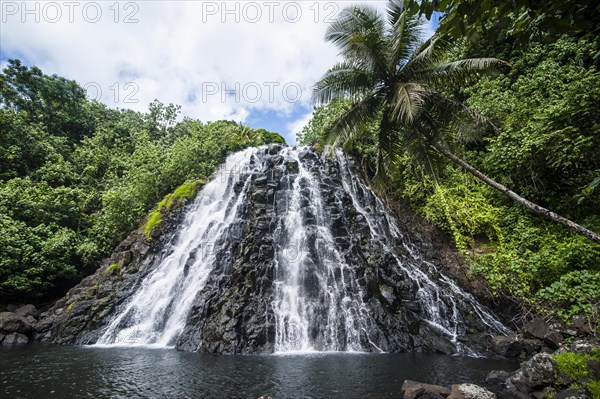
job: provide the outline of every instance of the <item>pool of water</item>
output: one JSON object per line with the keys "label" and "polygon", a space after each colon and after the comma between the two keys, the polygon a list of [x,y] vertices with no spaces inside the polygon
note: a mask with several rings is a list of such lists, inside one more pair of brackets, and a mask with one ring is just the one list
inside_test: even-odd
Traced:
{"label": "pool of water", "polygon": [[275,398],[398,398],[404,379],[447,385],[464,382],[482,383],[488,372],[494,369],[513,370],[517,368],[516,363],[506,361],[426,354],[348,354],[336,353],[250,356],[214,356],[160,349],[132,348],[104,348],[31,344],[23,346],[0,349],[0,397],[5,398],[254,398],[267,394]]}

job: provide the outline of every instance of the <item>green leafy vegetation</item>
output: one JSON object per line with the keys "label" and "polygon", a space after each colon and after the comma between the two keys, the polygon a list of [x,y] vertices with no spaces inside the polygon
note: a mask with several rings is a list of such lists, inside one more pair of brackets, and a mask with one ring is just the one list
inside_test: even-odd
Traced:
{"label": "green leafy vegetation", "polygon": [[[385,109],[369,110],[366,104],[361,115],[357,113],[373,87],[377,90],[389,82],[412,78],[414,91],[419,80],[408,73],[395,78],[375,80],[372,75],[361,74],[361,70],[382,63],[351,60],[380,54],[384,59],[393,45],[378,47],[374,32],[391,32],[371,22],[372,30],[357,26],[348,42],[337,39],[342,45],[363,47],[343,54],[349,54],[348,71],[357,66],[355,74],[326,74],[322,81],[326,96],[317,93],[316,99],[323,103],[315,108],[313,119],[298,137],[303,144],[316,142],[321,149],[334,138],[363,165],[368,178],[374,179],[381,163],[386,173],[374,187],[389,198],[409,205],[448,233],[461,251],[468,255],[473,272],[485,277],[493,291],[537,306],[539,310],[550,312],[566,320],[579,313],[597,327],[599,318],[600,266],[600,245],[570,231],[531,212],[462,170],[456,162],[448,162],[427,144],[419,146],[418,112],[430,112],[426,98],[416,94],[397,108],[408,114],[413,104],[413,119],[392,120],[391,126],[383,126],[393,134],[381,135]],[[541,206],[555,211],[596,234],[600,231],[600,193],[597,188],[600,177],[600,89],[600,74],[595,57],[600,48],[597,38],[584,28],[576,32],[555,30],[552,34],[536,34],[537,24],[522,25],[518,13],[495,11],[473,17],[486,17],[485,27],[494,26],[495,33],[467,40],[444,27],[469,15],[456,10],[468,7],[504,7],[494,2],[457,1],[421,3],[432,10],[411,8],[409,13],[429,13],[447,6],[440,33],[431,42],[450,43],[446,53],[433,60],[441,64],[455,59],[497,57],[511,65],[498,75],[461,80],[450,74],[426,86],[458,104],[451,114],[469,107],[476,122],[440,125],[436,141],[482,173]],[[533,8],[528,18],[544,11],[540,8]],[[365,57],[364,49],[373,47],[374,51]],[[517,2],[518,7],[534,7],[524,2]],[[357,116],[352,123],[345,123],[353,113]],[[482,25],[464,25],[473,31]],[[438,116],[434,112],[428,119],[435,121]],[[546,19],[544,24],[552,24],[552,19]],[[410,134],[411,124],[417,131]]]}
{"label": "green leafy vegetation", "polygon": [[143,218],[167,193],[175,192],[163,206],[176,207],[183,198],[192,198],[198,188],[195,182],[208,179],[228,154],[246,147],[284,141],[280,135],[261,129],[253,129],[230,121],[204,122],[188,118],[177,121],[179,107],[154,101],[146,113],[110,109],[99,103],[87,100],[83,89],[75,82],[60,77],[45,75],[39,68],[23,66],[18,60],[9,60],[0,78],[0,301],[43,301],[60,296],[84,276],[96,270],[99,264],[130,231],[138,227]]}
{"label": "green leafy vegetation", "polygon": [[531,39],[549,42],[555,40],[557,36],[565,34],[577,36],[589,33],[599,36],[600,30],[600,9],[594,0],[573,1],[569,0],[513,0],[509,3],[501,0],[489,0],[485,1],[475,0],[405,0],[406,5],[414,12],[431,19],[435,11],[444,13],[440,26],[440,33],[448,34],[458,39],[467,38],[473,41],[506,39],[526,46]]}
{"label": "green leafy vegetation", "polygon": [[600,360],[600,353],[597,353],[595,357],[591,354],[579,354],[571,352],[564,352],[554,356],[559,372],[566,374],[574,380],[579,381],[581,377],[589,377],[589,372],[587,364],[588,359]]}
{"label": "green leafy vegetation", "polygon": [[576,270],[563,275],[559,279],[548,286],[540,290],[537,295],[540,299],[548,303],[557,309],[560,316],[564,319],[568,319],[573,316],[580,314],[588,315],[594,319],[598,319],[598,303],[600,303],[600,292],[597,287],[600,287],[600,274],[591,272],[587,270]]}

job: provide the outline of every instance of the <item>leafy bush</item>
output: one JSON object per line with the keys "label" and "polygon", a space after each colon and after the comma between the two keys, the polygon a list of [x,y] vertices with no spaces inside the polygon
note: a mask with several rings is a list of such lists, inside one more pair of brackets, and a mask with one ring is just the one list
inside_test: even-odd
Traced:
{"label": "leafy bush", "polygon": [[594,322],[598,322],[600,298],[600,271],[577,270],[568,273],[562,276],[555,282],[549,286],[540,290],[537,294],[538,298],[555,308],[560,316],[566,320],[575,315],[582,314],[587,315]]}
{"label": "leafy bush", "polygon": [[463,175],[462,179],[452,179],[441,185],[438,185],[432,194],[426,199],[425,204],[422,208],[424,214],[428,219],[452,234],[459,249],[465,250],[473,245],[475,237],[487,237],[491,239],[497,239],[500,235],[500,209],[489,202],[489,190],[482,185]]}

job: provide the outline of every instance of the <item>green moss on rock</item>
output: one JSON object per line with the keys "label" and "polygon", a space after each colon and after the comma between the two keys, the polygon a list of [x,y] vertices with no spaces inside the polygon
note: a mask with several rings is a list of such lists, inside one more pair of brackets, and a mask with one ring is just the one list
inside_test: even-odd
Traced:
{"label": "green moss on rock", "polygon": [[573,380],[578,381],[582,377],[588,375],[587,364],[588,355],[583,355],[575,353],[569,352],[565,352],[559,354],[554,357],[557,363],[558,370],[572,378]]}
{"label": "green moss on rock", "polygon": [[151,241],[153,231],[159,228],[162,222],[164,214],[178,208],[182,204],[189,200],[194,198],[197,194],[199,187],[204,184],[204,181],[188,181],[177,187],[174,192],[167,195],[160,201],[155,210],[152,211],[148,216],[144,229],[144,233],[147,239]]}
{"label": "green moss on rock", "polygon": [[153,211],[149,214],[147,222],[144,229],[144,233],[147,239],[151,241],[151,235],[153,231],[154,230],[159,227],[162,221],[162,215],[159,207],[157,209]]}
{"label": "green moss on rock", "polygon": [[105,270],[104,274],[106,275],[110,274],[113,270],[117,271],[118,270],[123,266],[118,263],[113,263]]}
{"label": "green moss on rock", "polygon": [[587,387],[592,398],[600,398],[600,380],[593,380],[587,383]]}
{"label": "green moss on rock", "polygon": [[600,363],[600,350],[596,349],[590,353],[585,354],[581,354],[570,352],[564,352],[554,356],[559,372],[568,376],[575,382],[568,388],[575,389],[580,389],[584,384],[593,398],[599,398],[600,390],[600,380],[594,379],[589,364],[589,359]]}
{"label": "green moss on rock", "polygon": [[178,187],[169,198],[179,200],[183,198],[188,199],[194,198],[196,196],[199,184],[199,182],[186,182]]}

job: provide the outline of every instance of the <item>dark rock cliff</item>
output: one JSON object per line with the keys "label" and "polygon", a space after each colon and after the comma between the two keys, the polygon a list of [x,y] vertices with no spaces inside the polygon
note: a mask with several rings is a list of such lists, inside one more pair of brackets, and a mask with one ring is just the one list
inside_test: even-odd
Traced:
{"label": "dark rock cliff", "polygon": [[[320,156],[309,149],[289,151],[277,144],[255,150],[235,179],[226,179],[239,201],[226,210],[236,215],[221,235],[210,238],[212,262],[209,274],[198,287],[181,330],[173,344],[180,350],[213,353],[270,353],[282,345],[281,334],[290,334],[290,318],[280,316],[283,308],[274,304],[275,298],[282,295],[280,286],[290,278],[282,265],[301,252],[301,300],[308,310],[303,315],[308,341],[315,350],[413,351],[452,353],[486,352],[490,335],[506,331],[489,312],[459,287],[469,285],[460,268],[460,256],[446,248],[438,233],[428,227],[411,229],[413,214],[395,223],[382,204],[355,174],[350,161],[344,158]],[[97,342],[110,322],[140,288],[146,278],[157,270],[178,244],[182,234],[181,223],[192,206],[188,204],[168,214],[152,240],[146,239],[141,228],[131,233],[93,275],[87,277],[43,315],[36,327],[36,339],[60,343],[88,344]],[[186,253],[180,262],[182,280],[194,284],[187,271],[208,249],[197,246]],[[297,225],[290,225],[289,215],[292,197],[299,200]],[[301,241],[293,242],[294,229],[302,229]],[[125,315],[121,327],[131,327],[130,316]],[[458,285],[446,276],[462,277]],[[486,291],[479,286],[478,295],[482,297]]]}

